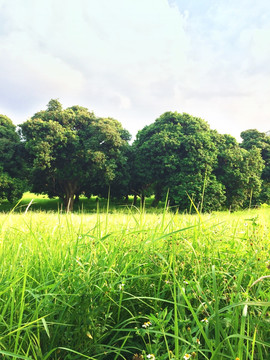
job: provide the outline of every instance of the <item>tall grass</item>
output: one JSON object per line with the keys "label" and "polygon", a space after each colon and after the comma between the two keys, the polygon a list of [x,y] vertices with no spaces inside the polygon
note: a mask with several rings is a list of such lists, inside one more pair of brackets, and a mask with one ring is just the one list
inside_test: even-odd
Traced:
{"label": "tall grass", "polygon": [[182,359],[187,353],[192,359],[223,360],[231,359],[252,360],[269,360],[270,332],[270,281],[268,277],[270,271],[269,244],[270,208],[234,213],[216,213],[209,215],[182,215],[168,212],[165,207],[161,214],[148,214],[143,207],[135,211],[126,209],[121,212],[88,214],[63,214],[31,212],[31,208],[23,214],[12,213],[0,215],[1,236],[0,241],[0,352],[5,358],[24,359],[113,359],[142,360],[151,354],[157,359]]}

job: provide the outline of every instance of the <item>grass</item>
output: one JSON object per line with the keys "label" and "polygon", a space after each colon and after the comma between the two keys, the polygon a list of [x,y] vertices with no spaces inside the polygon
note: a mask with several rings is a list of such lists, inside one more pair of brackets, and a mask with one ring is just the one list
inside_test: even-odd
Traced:
{"label": "grass", "polygon": [[[4,213],[12,211],[18,213],[24,212],[28,208],[30,203],[32,203],[30,207],[32,211],[36,211],[49,212],[53,211],[63,213],[61,212],[65,212],[63,205],[60,199],[58,198],[49,199],[47,195],[36,195],[27,191],[23,196],[18,205],[18,202],[10,203],[5,200],[0,203],[0,213],[3,212]],[[108,212],[107,209],[108,202],[106,198],[102,198],[92,197],[89,199],[81,195],[79,203],[74,203],[74,212],[83,213],[97,213],[97,208],[100,213]],[[118,211],[119,209],[123,209],[127,207],[131,208],[133,201],[133,196],[130,196],[127,203],[121,199],[119,200],[115,199],[112,201],[110,201],[109,212]],[[163,212],[164,203],[160,202],[159,206],[156,208],[150,207],[154,197],[148,197],[145,202],[144,207],[148,209],[148,212]],[[136,206],[139,208],[141,208],[140,200],[138,199]]]}
{"label": "grass", "polygon": [[159,360],[183,359],[186,353],[193,359],[220,360],[234,359],[251,360],[264,360],[270,358],[270,281],[269,277],[270,259],[270,207],[230,214],[226,212],[201,215],[182,215],[165,210],[158,213],[149,213],[144,209],[131,210],[126,208],[101,212],[66,214],[60,212],[31,211],[32,205],[26,213],[26,206],[20,213],[12,212],[0,214],[1,237],[0,241],[0,353],[4,358],[55,360],[84,359],[141,360],[152,354]]}

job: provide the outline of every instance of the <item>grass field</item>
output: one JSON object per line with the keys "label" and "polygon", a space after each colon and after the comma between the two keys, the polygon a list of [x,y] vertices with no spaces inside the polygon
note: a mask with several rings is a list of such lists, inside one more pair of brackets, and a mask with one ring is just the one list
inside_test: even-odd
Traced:
{"label": "grass field", "polygon": [[[61,202],[58,198],[49,199],[46,195],[36,195],[28,192],[24,194],[23,198],[21,199],[19,203],[9,203],[8,201],[4,201],[0,202],[0,213],[2,212],[6,213],[12,211],[16,213],[20,213],[24,212],[28,208],[31,203],[30,209],[33,211],[37,211],[48,212],[52,211],[61,213],[65,211]],[[129,197],[127,204],[123,200],[118,200],[110,201],[108,210],[108,201],[104,198],[100,198],[97,203],[97,198],[95,197],[88,199],[85,197],[81,196],[79,204],[74,203],[74,212],[92,213],[101,212],[111,212],[125,209],[127,206],[131,207],[133,202],[133,197]],[[146,198],[145,207],[148,213],[150,212],[154,213],[159,212],[163,213],[164,203],[160,202],[159,206],[156,208],[151,207],[151,204],[154,198]],[[141,207],[139,199],[136,207]]]}
{"label": "grass field", "polygon": [[66,214],[58,212],[33,211],[24,204],[20,212],[0,213],[1,236],[0,241],[0,353],[4,359],[113,359],[141,360],[190,359],[225,360],[229,359],[252,360],[270,360],[270,207],[233,213],[226,212],[201,215],[182,215],[163,210],[153,214],[144,209],[131,209],[127,207],[103,212]]}

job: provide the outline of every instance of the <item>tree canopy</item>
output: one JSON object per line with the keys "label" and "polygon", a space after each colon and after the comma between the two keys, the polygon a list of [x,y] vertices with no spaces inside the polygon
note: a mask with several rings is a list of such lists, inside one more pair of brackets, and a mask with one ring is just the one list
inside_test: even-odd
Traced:
{"label": "tree canopy", "polygon": [[[218,184],[215,177],[212,173],[212,169],[216,161],[217,153],[217,149],[214,142],[214,133],[210,130],[209,126],[204,120],[185,114],[166,112],[152,124],[139,131],[136,139],[134,143],[135,153],[135,165],[139,183],[142,189],[149,187],[153,189],[157,202],[165,196],[169,188],[171,204],[176,204],[182,209],[186,209],[190,204],[189,196],[198,204],[205,197],[204,201],[206,207],[223,205],[224,199],[222,186]],[[207,192],[205,192],[206,186],[207,181]],[[211,194],[208,198],[208,193]]]}
{"label": "tree canopy", "polygon": [[19,135],[17,134],[15,125],[12,122],[7,116],[0,115],[0,151],[1,155],[0,160],[0,199],[2,199],[11,201],[15,200],[20,199],[26,187],[25,174],[25,170],[23,154],[23,147],[20,141]]}
{"label": "tree canopy", "polygon": [[258,197],[261,190],[261,176],[263,167],[263,163],[259,150],[255,149],[248,151],[240,147],[235,138],[229,135],[221,135],[219,134],[216,139],[217,141],[216,145],[218,149],[217,164],[214,170],[215,175],[219,182],[224,186],[226,199],[225,203],[226,207],[234,209],[245,205],[249,205],[248,203],[251,199],[256,200]]}
{"label": "tree canopy", "polygon": [[67,210],[72,210],[75,197],[83,194],[88,197],[92,195],[107,196],[109,189],[111,196],[120,198],[133,194],[135,199],[139,194],[143,202],[145,196],[156,195],[152,205],[156,205],[169,194],[169,203],[181,210],[188,210],[195,206],[201,211],[207,211],[248,206],[270,201],[270,137],[268,133],[261,133],[253,128],[240,133],[243,140],[240,145],[231,135],[223,135],[210,128],[207,122],[202,119],[185,113],[167,112],[163,114],[151,124],[138,131],[135,141],[129,145],[130,135],[117,120],[109,117],[105,118],[98,117],[86,108],[77,105],[64,109],[58,99],[51,99],[46,109],[36,113],[28,120],[19,126],[19,134],[10,119],[5,116],[0,115],[0,149],[2,156],[0,160],[0,198],[12,201],[23,194],[27,181],[33,192],[61,198]]}
{"label": "tree canopy", "polygon": [[171,204],[176,204],[181,210],[188,209],[192,202],[200,209],[209,210],[220,209],[225,205],[234,208],[245,205],[252,194],[254,199],[259,195],[261,187],[261,174],[263,165],[259,150],[253,149],[249,151],[240,148],[235,139],[228,135],[221,135],[211,129],[204,120],[186,114],[167,112],[162,115],[152,124],[139,131],[133,145],[135,154],[134,165],[137,176],[136,186],[138,192],[144,193],[147,189],[155,193],[156,203],[165,196],[168,189],[170,193],[169,197]]}
{"label": "tree canopy", "polygon": [[260,196],[261,201],[266,202],[270,202],[270,132],[266,133],[260,132],[255,129],[249,129],[241,133],[241,137],[243,140],[240,146],[244,149],[249,151],[255,148],[259,149],[264,163],[264,167],[262,173],[262,190]]}
{"label": "tree canopy", "polygon": [[34,193],[47,193],[50,197],[57,196],[63,199],[66,208],[72,210],[74,199],[74,195],[78,195],[84,192],[88,194],[101,182],[108,185],[115,177],[118,164],[121,159],[122,148],[126,146],[129,134],[118,121],[111,118],[100,118],[95,116],[93,112],[89,112],[85,107],[73,106],[63,110],[58,100],[50,100],[46,110],[38,112],[29,120],[20,126],[25,145],[32,162],[32,170],[31,175]]}

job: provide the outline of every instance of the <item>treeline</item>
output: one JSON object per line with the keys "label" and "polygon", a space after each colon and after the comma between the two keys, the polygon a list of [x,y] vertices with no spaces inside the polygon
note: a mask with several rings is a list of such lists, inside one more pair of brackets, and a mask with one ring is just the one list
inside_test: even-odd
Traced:
{"label": "treeline", "polygon": [[168,196],[170,205],[175,205],[182,211],[189,208],[192,202],[201,210],[208,211],[229,208],[234,209],[269,202],[270,198],[270,135],[256,130],[247,130],[240,133],[243,140],[239,145],[234,137],[220,134],[214,130],[203,120],[184,113],[167,112],[160,116],[155,122],[139,131],[133,144],[129,144],[131,136],[116,119],[96,117],[94,113],[83,107],[75,106],[64,109],[58,100],[50,100],[45,111],[38,112],[17,128],[8,117],[0,114],[0,198],[12,201],[21,197],[24,191],[29,190],[36,193],[61,198],[67,210],[72,210],[74,201],[81,193],[88,197],[94,195],[107,196],[109,187],[112,197],[123,198],[134,194],[135,200],[139,196],[143,201],[145,196],[155,195],[154,205]]}

